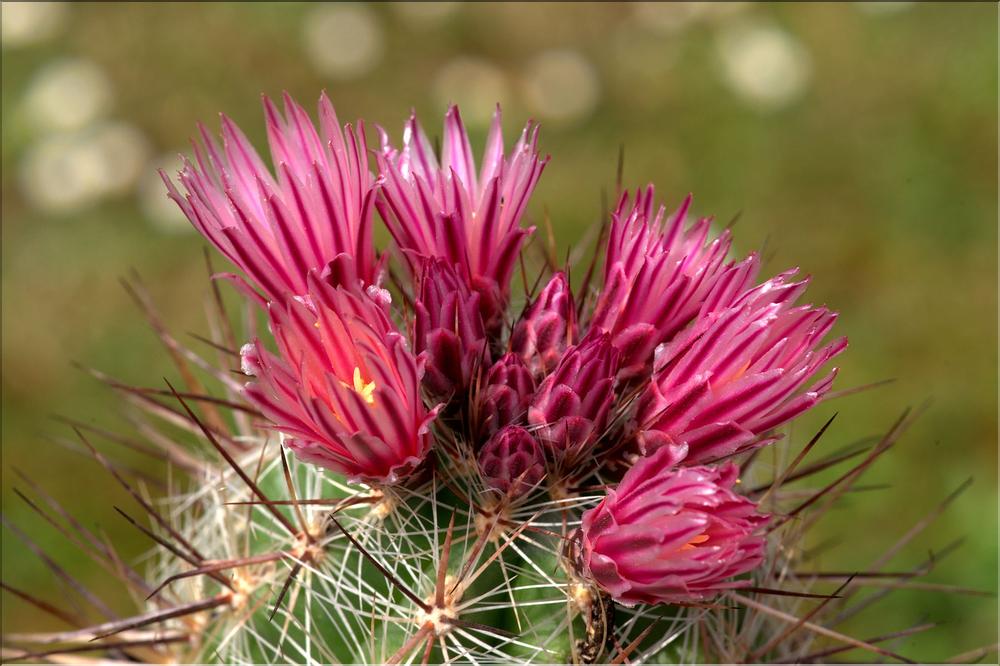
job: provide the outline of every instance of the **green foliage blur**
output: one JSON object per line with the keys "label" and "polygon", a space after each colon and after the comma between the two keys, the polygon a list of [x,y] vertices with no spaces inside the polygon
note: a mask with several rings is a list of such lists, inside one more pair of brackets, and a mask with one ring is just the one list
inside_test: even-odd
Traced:
{"label": "green foliage blur", "polygon": [[[140,557],[151,546],[112,511],[130,502],[86,456],[51,441],[72,435],[54,414],[112,427],[122,425],[118,400],[71,364],[78,361],[135,384],[157,386],[174,375],[167,358],[118,283],[133,268],[141,274],[175,334],[202,333],[207,280],[200,238],[164,206],[154,172],[162,156],[184,151],[200,120],[215,130],[219,111],[231,116],[262,150],[266,144],[259,95],[287,91],[308,107],[326,88],[344,122],[359,117],[382,124],[397,139],[411,106],[434,131],[449,100],[458,101],[479,143],[494,102],[502,103],[508,140],[531,115],[542,122],[542,150],[553,155],[530,208],[536,222],[549,215],[561,253],[578,243],[601,216],[602,189],[613,193],[619,146],[624,146],[624,183],[632,188],[653,181],[668,206],[693,191],[696,211],[727,223],[736,216],[736,246],[741,253],[762,248],[769,274],[795,266],[814,276],[808,298],[842,312],[837,329],[852,341],[841,360],[840,389],[893,378],[893,384],[823,405],[796,424],[789,436],[797,448],[835,411],[840,414],[823,445],[828,451],[887,429],[904,408],[931,401],[924,415],[872,472],[869,491],[852,495],[817,527],[829,540],[821,566],[842,572],[864,569],[969,476],[974,486],[887,566],[906,571],[958,537],[964,545],[931,573],[928,581],[997,591],[997,6],[965,3],[661,5],[530,3],[319,5],[304,3],[79,3],[59,5],[34,35],[4,2],[2,67],[3,511],[80,580],[99,587],[123,611],[129,601],[90,563],[12,493],[25,488],[15,469],[46,487],[88,526],[106,533],[126,558]],[[929,662],[997,641],[996,598],[900,590],[881,601],[881,611],[839,628],[862,639],[929,620],[942,626],[891,648]],[[12,532],[3,531],[2,580],[55,603],[66,598],[63,586]],[[12,597],[3,597],[3,632],[48,627],[51,620]],[[143,457],[116,449],[129,465],[147,465]]]}

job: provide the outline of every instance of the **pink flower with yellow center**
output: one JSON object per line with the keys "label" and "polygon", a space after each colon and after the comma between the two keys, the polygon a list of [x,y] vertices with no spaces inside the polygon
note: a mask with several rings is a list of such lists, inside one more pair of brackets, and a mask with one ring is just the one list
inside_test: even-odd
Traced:
{"label": "pink flower with yellow center", "polygon": [[306,299],[291,297],[269,305],[270,326],[278,346],[278,355],[267,351],[258,340],[245,346],[242,352],[244,371],[256,379],[245,387],[246,396],[285,436],[284,443],[302,459],[352,477],[390,483],[413,470],[423,460],[431,445],[429,426],[437,412],[426,408],[419,393],[424,359],[413,354],[382,305],[361,291],[332,286],[311,275]]}

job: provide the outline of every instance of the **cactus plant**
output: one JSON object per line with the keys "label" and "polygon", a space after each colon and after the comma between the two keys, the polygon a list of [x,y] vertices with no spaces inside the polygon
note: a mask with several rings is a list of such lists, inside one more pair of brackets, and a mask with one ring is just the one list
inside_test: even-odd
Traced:
{"label": "cactus plant", "polygon": [[[803,572],[807,530],[902,434],[907,416],[871,447],[804,463],[829,423],[793,457],[795,442],[780,442],[779,426],[833,395],[827,364],[847,342],[822,343],[835,319],[826,309],[796,304],[806,287],[786,273],[755,286],[758,260],[729,260],[730,232],[712,238],[709,219],[687,222],[690,198],[669,218],[649,188],[622,195],[594,259],[605,258],[603,285],[590,288],[593,264],[574,293],[569,271],[543,263],[536,281],[523,272],[523,297],[511,286],[517,265],[536,265],[525,242],[534,229],[520,225],[546,160],[537,156],[537,128],[530,124],[506,158],[498,108],[478,171],[457,107],[448,111],[440,157],[413,117],[397,150],[382,129],[376,174],[370,171],[363,123],[342,128],[324,95],[318,132],[303,109],[286,97],[284,116],[265,99],[273,175],[236,126],[224,118],[222,146],[202,129],[203,144],[179,175],[184,194],[165,176],[169,194],[206,238],[243,272],[225,275],[245,298],[239,330],[214,290],[205,352],[180,343],[160,321],[142,284],[130,286],[176,364],[184,386],[143,389],[94,373],[127,398],[137,433],[125,436],[78,424],[77,433],[109,475],[130,492],[143,515],[120,511],[155,543],[153,566],[138,571],[33,483],[31,506],[133,592],[136,614],[121,619],[95,602],[100,622],[66,612],[8,583],[4,588],[71,625],[64,633],[5,635],[5,660],[63,659],[97,649],[108,660],[242,663],[669,662],[817,659],[853,648],[902,659],[878,638],[858,639],[837,631],[835,620],[865,609],[851,575],[830,591],[828,574]],[[168,464],[169,488],[156,496],[96,447],[97,437],[132,443]],[[834,483],[810,493],[787,485],[853,462]],[[394,247],[378,253],[370,237],[376,209],[393,237]],[[756,455],[766,445],[776,452],[769,467]],[[267,333],[251,335],[259,318],[267,318]]]}

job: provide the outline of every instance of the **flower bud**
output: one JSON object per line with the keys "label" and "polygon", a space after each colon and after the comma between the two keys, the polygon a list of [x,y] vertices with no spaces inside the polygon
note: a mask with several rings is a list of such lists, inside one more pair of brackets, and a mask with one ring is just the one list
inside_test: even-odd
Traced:
{"label": "flower bud", "polygon": [[424,262],[419,281],[419,295],[415,304],[414,341],[417,352],[428,352],[424,385],[430,394],[438,398],[445,398],[464,392],[470,385],[474,373],[482,364],[487,362],[485,334],[479,308],[479,294],[473,292],[445,261],[431,259]]}
{"label": "flower bud", "polygon": [[559,272],[554,275],[535,300],[526,310],[522,318],[515,327],[511,339],[511,349],[521,357],[535,376],[554,368],[569,343],[575,336],[575,311],[574,302],[565,273]]}
{"label": "flower bud", "polygon": [[479,430],[483,439],[488,438],[503,427],[519,421],[523,422],[529,403],[535,391],[535,385],[531,374],[519,356],[509,352],[493,365],[488,372],[480,394],[477,409],[480,426]]}
{"label": "flower bud", "polygon": [[482,449],[478,455],[479,470],[487,486],[512,497],[523,495],[540,482],[545,473],[545,460],[540,446],[527,430],[518,426],[508,426],[497,432]]}
{"label": "flower bud", "polygon": [[620,353],[612,346],[609,336],[605,335],[569,349],[552,372],[543,381],[536,393],[528,412],[528,422],[537,429],[536,437],[557,457],[581,451],[593,443],[605,427],[614,398],[613,391]]}

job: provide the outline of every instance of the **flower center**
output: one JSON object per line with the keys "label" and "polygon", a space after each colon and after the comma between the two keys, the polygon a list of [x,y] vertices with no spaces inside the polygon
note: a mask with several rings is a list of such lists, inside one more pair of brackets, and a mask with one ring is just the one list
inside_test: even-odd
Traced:
{"label": "flower center", "polygon": [[709,537],[706,533],[693,538],[687,543],[678,550],[683,551],[693,549],[699,544],[703,543],[709,539]]}
{"label": "flower center", "polygon": [[355,392],[359,394],[366,403],[373,406],[375,401],[374,392],[377,384],[373,381],[366,383],[362,377],[360,367],[355,367],[353,377],[353,388]]}

